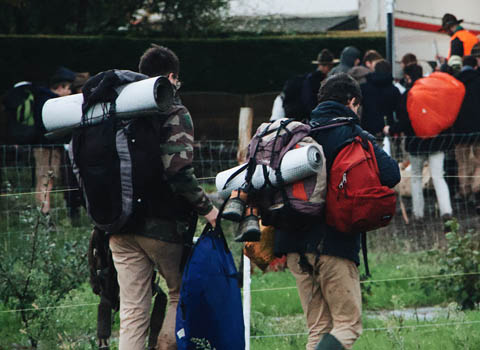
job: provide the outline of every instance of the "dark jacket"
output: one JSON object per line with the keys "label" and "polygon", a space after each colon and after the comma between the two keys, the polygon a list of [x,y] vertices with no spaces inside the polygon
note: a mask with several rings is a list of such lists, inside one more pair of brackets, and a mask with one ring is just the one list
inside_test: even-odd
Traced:
{"label": "dark jacket", "polygon": [[415,135],[407,110],[407,101],[409,89],[401,96],[400,104],[397,115],[398,120],[390,125],[390,129],[389,131],[390,135],[404,133],[406,138],[405,141],[405,148],[407,152],[413,155],[429,154],[441,151],[445,151],[451,149],[453,145],[453,139],[450,128],[437,136],[432,138],[420,138]]}
{"label": "dark jacket", "polygon": [[54,140],[48,139],[44,136],[47,131],[43,123],[42,115],[42,111],[43,107],[47,100],[59,97],[59,96],[46,87],[36,86],[34,92],[35,99],[34,102],[34,110],[35,126],[38,132],[38,139],[36,144],[41,144],[46,145],[53,144],[66,143],[70,140]]}
{"label": "dark jacket", "polygon": [[340,59],[340,63],[336,66],[329,72],[328,77],[338,73],[348,73],[351,68],[354,67],[355,62],[357,59],[361,59],[361,55],[360,51],[356,48],[352,46],[349,46],[344,48],[341,54]]}
{"label": "dark jacket", "polygon": [[471,68],[465,68],[456,76],[465,86],[466,92],[461,109],[455,122],[451,130],[456,134],[463,134],[455,137],[457,143],[465,144],[475,141],[477,135],[470,135],[471,133],[480,133],[480,72]]}
{"label": "dark jacket", "polygon": [[[345,106],[335,102],[328,101],[320,104],[311,114],[311,125],[315,127],[330,124],[334,118],[343,117],[350,117],[354,120],[352,124],[315,132],[312,135],[323,148],[327,163],[327,175],[337,153],[357,135],[363,134],[369,138],[374,145],[375,153],[379,166],[381,183],[392,188],[400,181],[400,173],[397,162],[391,158],[381,149],[375,143],[373,136],[361,129],[358,118],[355,113]],[[336,256],[351,260],[359,265],[360,234],[344,234],[329,226],[320,218],[310,229],[304,232],[288,232],[277,229],[275,239],[275,253],[279,255],[292,252],[305,253],[315,253]]]}
{"label": "dark jacket", "polygon": [[321,82],[325,79],[325,74],[321,71],[315,71],[307,74],[295,76],[287,81],[284,86],[283,91],[284,96],[283,105],[286,117],[298,120],[303,120],[308,119],[312,111],[318,103],[318,98],[317,97]]}
{"label": "dark jacket", "polygon": [[381,133],[385,125],[389,125],[393,123],[394,119],[394,114],[396,114],[399,107],[401,95],[399,91],[393,84],[393,78],[390,73],[372,72],[366,76],[366,83],[361,84],[361,88],[363,97],[362,110],[361,125],[363,129],[374,135]]}

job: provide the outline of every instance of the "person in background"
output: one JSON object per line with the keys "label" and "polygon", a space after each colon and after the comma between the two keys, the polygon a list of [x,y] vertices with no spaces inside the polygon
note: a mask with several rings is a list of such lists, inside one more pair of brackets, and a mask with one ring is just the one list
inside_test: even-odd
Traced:
{"label": "person in background", "polygon": [[466,93],[458,116],[452,128],[452,130],[455,135],[455,156],[458,166],[458,170],[459,192],[455,199],[464,203],[469,203],[475,207],[477,212],[480,213],[480,120],[479,116],[480,110],[480,75],[476,58],[472,56],[464,56],[463,61],[463,67],[456,77],[465,85]]}
{"label": "person in background", "polygon": [[366,83],[360,85],[363,97],[361,121],[362,128],[378,138],[383,138],[382,131],[385,125],[392,124],[396,119],[400,102],[401,95],[399,91],[393,84],[393,80],[390,63],[383,59],[376,62],[373,72],[369,73],[366,77]]}
{"label": "person in background", "polygon": [[[318,55],[316,60],[311,61],[317,66],[315,71],[305,74],[296,76],[288,80],[285,84],[282,93],[275,99],[273,107],[271,121],[279,119],[284,117],[291,118],[298,120],[306,120],[317,104],[317,96],[320,85],[332,68],[336,60],[331,52],[327,49],[323,49]],[[282,108],[280,108],[280,101],[282,101]]]}
{"label": "person in background", "polygon": [[[335,64],[339,63],[339,60],[334,58],[334,56],[331,51],[325,48],[321,50],[317,57],[317,59],[312,61],[312,64],[318,65],[316,71],[319,71],[323,73],[325,77],[327,76],[334,66]],[[318,89],[317,92],[318,94]]]}
{"label": "person in background", "polygon": [[416,55],[412,53],[406,53],[402,58],[400,62],[400,64],[402,71],[406,68],[405,67],[411,64],[418,64]]}
{"label": "person in background", "polygon": [[38,131],[38,146],[34,147],[33,151],[35,162],[36,194],[36,200],[43,214],[49,214],[51,206],[50,193],[53,187],[54,180],[60,178],[60,170],[63,148],[54,146],[57,141],[49,139],[45,137],[46,130],[42,118],[42,109],[47,100],[58,97],[66,96],[71,94],[71,86],[75,78],[75,73],[69,69],[64,67],[59,67],[49,80],[49,89],[45,88],[39,87],[37,96],[35,96],[34,109],[35,126]]}
{"label": "person in background", "polygon": [[356,47],[352,46],[346,46],[342,51],[340,58],[340,63],[331,70],[328,75],[330,76],[342,72],[347,73],[354,67],[359,65],[361,61],[361,53]]}
{"label": "person in background", "polygon": [[477,61],[477,70],[480,70],[480,43],[478,43],[472,48],[471,55],[471,56],[475,58]]}
{"label": "person in background", "polygon": [[470,55],[472,49],[479,41],[478,37],[470,31],[466,30],[460,25],[464,20],[459,20],[453,15],[447,12],[442,19],[442,25],[440,31],[444,32],[450,36],[450,48],[448,54],[446,58],[439,56],[437,58],[442,64],[446,62],[451,56],[456,55],[462,57],[466,55]]}
{"label": "person in background", "polygon": [[363,57],[362,65],[355,66],[348,72],[353,78],[357,80],[359,84],[363,84],[367,81],[366,76],[370,73],[374,71],[374,67],[376,62],[384,58],[375,50],[368,50]]}
{"label": "person in background", "polygon": [[448,72],[452,75],[456,75],[459,74],[463,67],[463,62],[462,57],[461,57],[457,55],[453,55],[448,59],[448,63],[447,65],[449,68]]}
{"label": "person in background", "polygon": [[409,64],[404,69],[404,75],[407,86],[407,91],[402,95],[397,121],[384,127],[383,131],[385,135],[391,135],[404,133],[406,137],[405,148],[409,155],[411,166],[411,186],[414,223],[419,224],[423,224],[424,214],[424,201],[422,181],[423,170],[425,161],[428,160],[428,164],[433,182],[441,217],[444,222],[450,220],[452,216],[452,208],[449,189],[444,178],[444,167],[445,151],[451,147],[442,134],[432,138],[424,139],[417,137],[411,124],[407,109],[408,92],[417,80],[422,78],[423,72],[422,67],[417,64]]}

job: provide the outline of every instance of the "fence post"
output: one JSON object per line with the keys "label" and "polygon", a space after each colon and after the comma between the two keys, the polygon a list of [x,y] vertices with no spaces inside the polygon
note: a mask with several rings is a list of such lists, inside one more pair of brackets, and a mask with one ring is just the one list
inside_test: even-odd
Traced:
{"label": "fence post", "polygon": [[248,107],[243,107],[240,109],[239,120],[239,131],[238,140],[239,142],[237,154],[237,159],[240,164],[244,163],[246,159],[247,148],[252,136],[253,114],[253,109]]}
{"label": "fence post", "polygon": [[[253,109],[248,107],[243,107],[240,109],[239,122],[239,142],[237,154],[237,159],[240,164],[244,163],[246,159],[247,148],[252,136],[253,114]],[[250,350],[250,330],[251,308],[251,296],[250,292],[251,276],[250,277],[251,269],[250,259],[247,256],[243,255],[243,307],[245,330],[245,350]]]}

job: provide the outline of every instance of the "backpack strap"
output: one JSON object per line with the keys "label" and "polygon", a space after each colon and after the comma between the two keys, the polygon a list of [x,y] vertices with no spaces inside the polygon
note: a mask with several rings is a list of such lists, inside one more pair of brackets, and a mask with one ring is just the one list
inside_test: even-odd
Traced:
{"label": "backpack strap", "polygon": [[365,268],[366,275],[367,277],[371,277],[371,275],[369,269],[368,260],[367,241],[367,237],[366,232],[362,232],[361,235],[361,240],[362,252]]}

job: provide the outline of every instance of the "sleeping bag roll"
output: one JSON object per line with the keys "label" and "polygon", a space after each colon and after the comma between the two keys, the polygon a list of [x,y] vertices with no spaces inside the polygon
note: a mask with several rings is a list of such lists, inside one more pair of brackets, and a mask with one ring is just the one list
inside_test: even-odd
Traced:
{"label": "sleeping bag roll", "polygon": [[[293,149],[285,153],[280,166],[282,177],[285,183],[289,184],[316,174],[324,167],[321,151],[316,145],[311,144],[307,146]],[[244,184],[247,170],[245,164],[224,171],[217,174],[216,179],[216,187],[221,196],[225,198],[229,196],[230,192],[235,189],[241,188]],[[262,165],[257,165],[251,181],[254,188],[259,189],[265,184],[265,177]],[[276,174],[271,168],[266,167],[269,181],[274,185],[278,185]],[[244,167],[243,171],[232,178],[231,177],[243,167]]]}
{"label": "sleeping bag roll", "polygon": [[[116,113],[117,117],[125,119],[147,115],[160,112],[165,112],[172,106],[174,97],[174,89],[168,78],[161,76],[146,79],[121,86],[116,89],[118,96],[116,100]],[[42,119],[47,132],[51,133],[60,130],[67,131],[79,126],[82,120],[82,112],[83,94],[76,94],[67,96],[55,98],[47,100],[42,109]],[[89,123],[95,124],[101,121],[110,107],[110,103],[99,103],[90,108],[86,114]]]}

